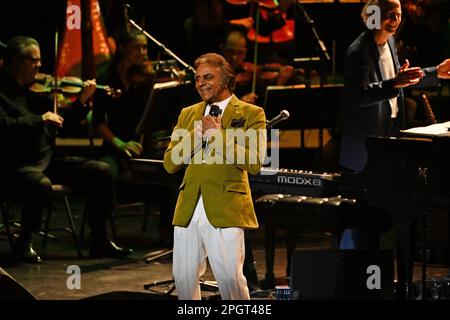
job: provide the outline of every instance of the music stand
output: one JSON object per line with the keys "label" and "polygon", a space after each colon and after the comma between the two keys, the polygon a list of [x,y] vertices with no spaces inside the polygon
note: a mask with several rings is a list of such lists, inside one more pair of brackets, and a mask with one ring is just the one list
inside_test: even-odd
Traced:
{"label": "music stand", "polygon": [[178,117],[181,111],[183,105],[188,105],[193,104],[195,91],[191,82],[169,81],[171,82],[157,83],[154,85],[139,123],[135,130],[136,136],[140,137],[145,151],[154,147],[156,142],[163,142],[171,139],[163,139],[159,134],[164,134],[170,137],[171,131],[177,122]]}
{"label": "music stand", "polygon": [[[192,103],[194,90],[190,82],[171,81],[163,83],[155,83],[139,123],[135,129],[136,136],[140,137],[141,142],[144,150],[142,157],[145,158],[162,159],[165,147],[170,141],[170,136],[172,129],[176,124],[177,120],[182,108],[182,103],[188,105]],[[155,260],[171,254],[173,250],[169,249],[161,252],[152,252],[144,256],[145,263],[149,263]]]}
{"label": "music stand", "polygon": [[[183,105],[188,105],[192,104],[195,91],[193,89],[191,82],[170,81],[163,83],[155,83],[152,92],[149,97],[145,108],[139,123],[135,129],[136,136],[140,137],[144,152],[143,157],[162,159],[162,152],[165,150],[164,145],[170,143],[170,136],[172,129],[176,124]],[[170,255],[174,251],[171,249],[147,253],[143,258],[146,263],[149,263],[160,258]],[[145,289],[155,286],[169,284],[173,283],[173,279],[158,281],[150,283],[144,284]],[[169,295],[174,291],[175,288],[173,284],[165,293]],[[166,136],[161,138],[161,134]]]}
{"label": "music stand", "polygon": [[305,147],[305,129],[319,129],[319,148],[323,149],[323,133],[324,129],[336,127],[339,113],[339,103],[343,86],[342,84],[336,84],[314,85],[308,86],[300,84],[301,85],[277,86],[267,86],[264,101],[264,107],[267,118],[271,118],[279,114],[281,110],[285,109],[289,111],[290,117],[278,125],[279,130],[299,129],[301,133],[301,146]]}

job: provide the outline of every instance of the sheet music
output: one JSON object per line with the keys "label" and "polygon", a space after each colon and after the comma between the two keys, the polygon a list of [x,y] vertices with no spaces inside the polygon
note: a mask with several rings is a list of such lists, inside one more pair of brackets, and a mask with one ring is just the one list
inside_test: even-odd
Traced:
{"label": "sheet music", "polygon": [[418,127],[411,128],[406,130],[401,130],[402,133],[409,134],[417,135],[432,136],[449,135],[450,137],[450,121],[445,122],[433,124],[428,126]]}
{"label": "sheet music", "polygon": [[167,88],[179,86],[181,82],[173,80],[175,81],[162,82],[154,84],[154,88],[157,89]]}

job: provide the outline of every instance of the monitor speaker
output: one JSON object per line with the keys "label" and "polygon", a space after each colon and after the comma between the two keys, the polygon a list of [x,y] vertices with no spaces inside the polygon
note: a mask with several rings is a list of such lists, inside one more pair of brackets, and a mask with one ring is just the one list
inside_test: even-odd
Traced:
{"label": "monitor speaker", "polygon": [[364,299],[368,300],[377,299],[394,299],[393,283],[394,267],[392,250],[337,250],[315,251],[303,251],[297,250],[293,253],[292,260],[290,285],[293,299]]}
{"label": "monitor speaker", "polygon": [[36,300],[32,294],[20,284],[11,276],[7,272],[0,268],[0,300]]}

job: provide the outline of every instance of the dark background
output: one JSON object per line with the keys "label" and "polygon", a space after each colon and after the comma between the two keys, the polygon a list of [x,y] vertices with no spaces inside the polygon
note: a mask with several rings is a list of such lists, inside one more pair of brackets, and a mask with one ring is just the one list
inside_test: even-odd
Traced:
{"label": "dark background", "polygon": [[[113,35],[116,30],[123,24],[124,18],[123,3],[129,3],[136,14],[129,13],[130,18],[136,20],[148,32],[187,62],[192,63],[192,58],[189,53],[184,24],[186,19],[193,16],[195,0],[174,0],[154,1],[132,0],[99,0],[100,5],[105,24],[109,35]],[[0,41],[6,43],[12,37],[18,35],[26,35],[36,38],[40,44],[43,58],[43,72],[52,72],[54,57],[54,33],[58,29],[61,35],[65,27],[65,13],[67,0],[44,1],[0,0]],[[361,4],[356,3],[344,4],[317,4],[305,4],[304,6],[315,23],[316,30],[324,41],[331,56],[332,40],[335,40],[337,53],[336,58],[337,70],[341,68],[343,55],[346,48],[362,30],[359,14]],[[311,35],[308,25],[304,23],[301,15],[296,14],[296,10],[292,10],[288,13],[296,18],[296,42],[283,51],[287,58],[316,55],[315,48],[315,42]],[[155,47],[150,46],[149,55],[155,55]],[[213,41],[199,34],[201,41]],[[251,58],[250,51],[247,58]],[[241,13],[245,15],[245,10]],[[331,70],[331,64],[328,69]]]}
{"label": "dark background", "polygon": [[[129,3],[134,10],[129,12],[129,17],[136,21],[148,32],[188,63],[192,63],[197,55],[203,53],[201,47],[217,49],[217,40],[220,36],[215,28],[221,21],[203,21],[207,18],[197,19],[198,24],[216,24],[207,32],[193,34],[196,39],[196,48],[189,47],[188,34],[185,23],[188,18],[194,17],[200,6],[220,0],[170,0],[158,1],[136,0],[98,0],[108,33],[111,37],[124,23],[123,3]],[[6,43],[14,35],[26,35],[36,38],[41,45],[44,72],[52,72],[54,59],[54,33],[58,29],[61,36],[65,26],[65,18],[66,0],[29,1],[21,0],[0,0],[0,41]],[[335,72],[341,74],[344,55],[347,48],[363,29],[360,13],[363,4],[356,1],[352,3],[342,3],[338,1],[331,3],[302,3],[313,22],[313,26],[324,43],[331,57],[335,56]],[[418,57],[400,55],[402,59],[409,58],[411,65],[430,66],[439,63],[443,58],[444,49],[450,50],[450,43],[443,49],[442,35],[446,32],[450,38],[450,31],[445,31],[448,27],[448,19],[450,12],[450,0],[433,0],[435,6],[428,9],[429,15],[428,22],[419,26],[412,23],[405,11],[403,16],[404,24],[398,37],[398,42],[404,40],[407,45],[420,47]],[[296,19],[295,42],[285,46],[274,47],[276,51],[289,62],[292,58],[318,55],[316,40],[312,37],[311,26],[304,21],[302,12],[293,4],[287,12],[287,16]],[[249,7],[226,4],[224,0],[224,19],[247,17],[250,13]],[[156,57],[156,47],[150,43],[149,58]],[[253,45],[250,41],[247,59],[251,61]],[[265,54],[264,48],[261,44],[259,50],[263,58]],[[327,70],[329,75],[332,71],[332,64],[328,63]]]}
{"label": "dark background", "polygon": [[[61,34],[65,27],[65,13],[67,0],[45,1],[0,0],[0,41],[5,43],[15,35],[24,35],[36,38],[40,44],[43,58],[43,65],[42,70],[46,72],[51,71],[54,59],[54,35],[57,28]],[[128,2],[139,16],[135,19],[140,22],[145,21],[145,29],[172,50],[178,54],[182,55],[183,47],[183,41],[182,26],[188,12],[187,6],[190,1],[173,0],[157,1],[127,1],[100,1],[101,10],[109,35],[124,22],[122,3]]]}

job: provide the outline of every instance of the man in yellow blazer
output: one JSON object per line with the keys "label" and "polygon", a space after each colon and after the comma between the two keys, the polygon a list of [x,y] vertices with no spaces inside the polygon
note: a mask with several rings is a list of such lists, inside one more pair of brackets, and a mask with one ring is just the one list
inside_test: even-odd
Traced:
{"label": "man in yellow blazer", "polygon": [[266,142],[265,129],[266,119],[262,108],[243,102],[233,95],[234,85],[234,73],[228,62],[219,54],[209,53],[199,57],[195,62],[196,74],[195,78],[196,88],[203,101],[182,110],[164,157],[164,167],[170,174],[186,167],[185,175],[182,182],[173,220],[174,234],[173,273],[179,299],[201,299],[199,277],[205,272],[207,256],[217,282],[222,299],[250,299],[243,267],[245,253],[244,244],[244,229],[252,229],[259,228],[253,206],[247,173],[254,174],[259,173],[265,152]]}

